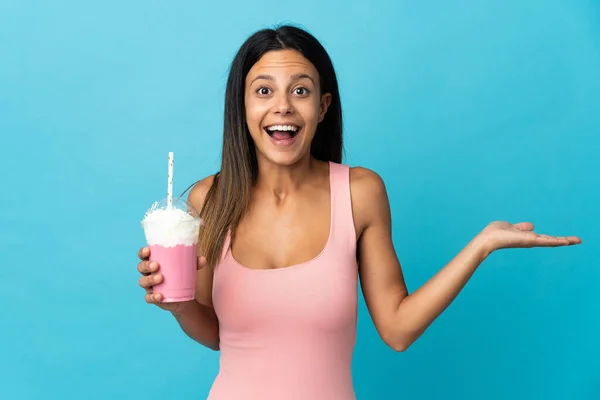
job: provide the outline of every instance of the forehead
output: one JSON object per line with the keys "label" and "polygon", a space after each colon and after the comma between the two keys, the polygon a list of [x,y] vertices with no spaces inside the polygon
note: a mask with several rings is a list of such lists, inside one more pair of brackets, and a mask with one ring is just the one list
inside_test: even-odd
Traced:
{"label": "forehead", "polygon": [[309,75],[315,79],[318,77],[318,73],[312,63],[308,60],[298,51],[285,49],[287,50],[270,51],[263,55],[253,66],[250,70],[247,77],[249,79],[257,75],[270,75],[278,78],[285,78],[300,73],[304,73]]}

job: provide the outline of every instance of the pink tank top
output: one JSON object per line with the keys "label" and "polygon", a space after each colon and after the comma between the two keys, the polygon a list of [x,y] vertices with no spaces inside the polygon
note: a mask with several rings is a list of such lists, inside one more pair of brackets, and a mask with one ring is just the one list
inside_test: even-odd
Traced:
{"label": "pink tank top", "polygon": [[250,269],[238,263],[232,256],[229,237],[225,242],[222,259],[215,268],[213,284],[213,304],[220,323],[220,368],[209,395],[208,400],[354,400],[351,365],[356,336],[358,268],[356,258],[356,237],[351,204],[348,166],[330,162],[331,216],[329,238],[322,252],[312,260],[280,269]]}

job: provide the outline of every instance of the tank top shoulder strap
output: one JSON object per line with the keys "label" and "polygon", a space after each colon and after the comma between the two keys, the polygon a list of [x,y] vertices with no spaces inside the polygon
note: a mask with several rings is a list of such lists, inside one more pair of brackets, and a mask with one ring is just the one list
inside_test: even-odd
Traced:
{"label": "tank top shoulder strap", "polygon": [[341,241],[355,246],[356,241],[356,237],[352,207],[350,185],[350,168],[348,165],[332,162],[330,162],[330,173],[331,195],[331,212],[333,235],[336,241]]}

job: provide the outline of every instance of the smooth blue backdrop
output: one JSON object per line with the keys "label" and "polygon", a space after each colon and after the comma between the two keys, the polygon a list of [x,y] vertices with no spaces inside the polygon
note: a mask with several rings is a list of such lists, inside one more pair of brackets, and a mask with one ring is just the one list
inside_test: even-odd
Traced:
{"label": "smooth blue backdrop", "polygon": [[394,353],[379,340],[361,298],[354,376],[358,399],[600,399],[600,298],[600,269],[598,263],[600,184],[600,4],[591,0],[396,1],[378,2],[329,0],[228,2],[160,1],[51,1],[0,0],[0,132],[1,136],[0,265],[0,397],[4,399],[205,399],[218,367],[218,355],[187,338],[170,315],[143,302],[143,292],[137,285],[136,252],[145,243],[139,221],[150,203],[166,194],[167,151],[175,151],[175,191],[218,169],[222,127],[223,97],[227,68],[240,44],[255,30],[283,22],[297,23],[313,32],[328,49],[338,71],[345,116],[346,163],[372,168],[385,178],[392,206],[394,242],[411,292],[438,271],[487,223],[497,219],[534,222],[541,233],[581,235],[585,244],[572,248],[506,250],[493,254],[481,267],[455,302],[406,353]]}

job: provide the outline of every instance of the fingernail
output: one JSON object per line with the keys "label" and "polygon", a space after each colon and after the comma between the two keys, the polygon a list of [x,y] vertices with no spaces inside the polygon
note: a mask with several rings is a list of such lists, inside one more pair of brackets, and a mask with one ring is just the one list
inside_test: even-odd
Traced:
{"label": "fingernail", "polygon": [[159,281],[160,283],[161,277],[160,275],[156,275],[154,278],[154,282],[158,283]]}
{"label": "fingernail", "polygon": [[151,271],[155,271],[157,267],[157,264],[155,262],[151,262],[153,263],[150,263],[149,267]]}

